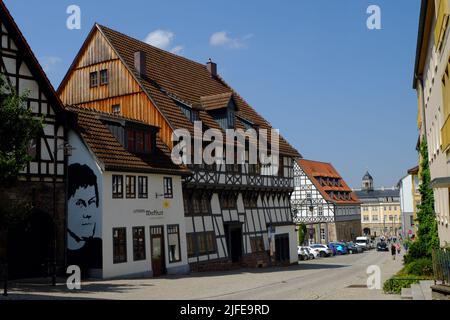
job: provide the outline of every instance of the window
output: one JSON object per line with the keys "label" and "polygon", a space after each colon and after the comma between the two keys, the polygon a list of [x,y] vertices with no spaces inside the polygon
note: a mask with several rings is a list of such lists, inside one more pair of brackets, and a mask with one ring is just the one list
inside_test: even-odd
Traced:
{"label": "window", "polygon": [[105,69],[100,71],[100,84],[103,85],[107,85],[109,80],[108,78],[109,78],[108,74],[108,70]]}
{"label": "window", "polygon": [[193,194],[184,193],[183,196],[185,211],[185,216],[196,216],[209,215],[211,212],[211,208],[209,196],[206,194],[195,193]]}
{"label": "window", "polygon": [[170,225],[167,227],[168,239],[169,259],[169,263],[173,263],[180,262],[181,260],[180,236],[179,225]]}
{"label": "window", "polygon": [[114,264],[123,263],[127,262],[126,233],[126,228],[117,228],[113,229],[113,262]]}
{"label": "window", "polygon": [[393,216],[391,214],[389,217],[389,221],[393,221]]}
{"label": "window", "polygon": [[250,240],[252,253],[260,252],[264,252],[265,251],[264,240],[262,236],[260,237],[251,237]]}
{"label": "window", "polygon": [[237,209],[237,200],[235,195],[231,193],[222,193],[220,196],[220,203],[222,210],[233,210]]}
{"label": "window", "polygon": [[131,152],[142,153],[146,153],[148,154],[152,152],[153,145],[152,141],[152,137],[151,133],[142,130],[126,129],[126,137],[127,149]]}
{"label": "window", "polygon": [[134,176],[126,176],[126,198],[136,198],[136,177]]}
{"label": "window", "polygon": [[228,112],[228,128],[230,129],[234,129],[235,127],[235,114],[234,110],[230,109]]}
{"label": "window", "polygon": [[217,253],[217,249],[215,236],[215,232],[206,232],[202,233],[193,233],[187,234],[187,238],[188,256],[193,257]]}
{"label": "window", "polygon": [[117,105],[113,105],[112,108],[112,114],[116,115],[120,115],[121,113],[121,105],[119,104],[115,104]]}
{"label": "window", "polygon": [[186,234],[187,245],[187,249],[188,257],[191,258],[196,256],[195,242],[196,240],[195,234],[190,233],[192,234]]}
{"label": "window", "polygon": [[173,182],[172,178],[168,177],[164,177],[164,182],[163,180],[164,188],[164,198],[173,198]]}
{"label": "window", "polygon": [[323,212],[324,214],[323,210],[323,206],[318,206],[318,216],[323,216]]}
{"label": "window", "polygon": [[254,194],[245,194],[243,197],[244,207],[247,208],[257,208],[257,204],[258,196]]}
{"label": "window", "polygon": [[30,158],[31,156],[31,160],[37,160],[40,152],[38,152],[39,149],[38,144],[38,140],[37,138],[33,138],[29,143],[27,152],[29,156]]}
{"label": "window", "polygon": [[369,221],[369,216],[367,215],[366,214],[363,218],[365,222]]}
{"label": "window", "polygon": [[98,86],[98,72],[94,72],[90,73],[90,87],[93,88]]}
{"label": "window", "polygon": [[143,227],[134,227],[133,230],[133,251],[134,261],[139,261],[144,260],[146,259],[145,238],[145,228]]}
{"label": "window", "polygon": [[326,240],[326,236],[325,229],[321,229],[320,232],[321,236],[321,240],[324,241]]}
{"label": "window", "polygon": [[139,176],[141,177],[138,177],[138,198],[142,199],[147,198],[148,198],[148,178],[143,176]]}
{"label": "window", "polygon": [[123,176],[115,175],[113,175],[112,180],[113,180],[112,187],[112,192],[113,198],[117,199],[118,198],[123,198]]}
{"label": "window", "polygon": [[377,215],[373,215],[372,217],[372,221],[378,221],[378,216]]}
{"label": "window", "polygon": [[284,177],[284,157],[281,157],[280,155],[279,159],[278,174],[279,177]]}

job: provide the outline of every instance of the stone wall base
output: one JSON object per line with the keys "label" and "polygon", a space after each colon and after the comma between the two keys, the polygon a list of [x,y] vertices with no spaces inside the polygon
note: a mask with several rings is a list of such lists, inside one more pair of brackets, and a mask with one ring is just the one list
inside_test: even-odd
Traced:
{"label": "stone wall base", "polygon": [[448,285],[436,285],[431,287],[432,291],[432,299],[435,300],[450,300],[450,286]]}
{"label": "stone wall base", "polygon": [[243,268],[264,268],[276,266],[289,266],[292,264],[288,261],[286,262],[270,262],[270,255],[266,252],[260,252],[244,255],[240,263],[232,263],[231,260],[226,259],[214,260],[192,263],[190,264],[190,268],[191,272],[203,272],[226,271],[237,270]]}

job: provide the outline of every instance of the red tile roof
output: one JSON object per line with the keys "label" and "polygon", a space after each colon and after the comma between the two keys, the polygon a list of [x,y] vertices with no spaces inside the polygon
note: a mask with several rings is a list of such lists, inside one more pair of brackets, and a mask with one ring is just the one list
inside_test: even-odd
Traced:
{"label": "red tile roof", "polygon": [[[237,110],[236,115],[249,120],[261,129],[266,129],[270,132],[268,138],[270,142],[270,133],[271,125],[261,116],[219,76],[213,77],[204,65],[160,49],[103,26],[96,25],[128,68],[134,75],[143,88],[152,99],[157,107],[169,122],[173,129],[186,129],[193,132],[193,125],[184,115],[172,98],[176,97],[192,106],[201,106],[207,99],[207,105],[217,107],[223,104],[223,99],[227,99],[232,96],[236,104]],[[146,76],[141,77],[134,67],[134,53],[140,50],[146,54]],[[301,157],[297,150],[290,145],[284,138],[280,136],[280,153],[287,156]],[[201,110],[199,114],[200,119],[208,128],[222,130],[208,112]],[[240,122],[236,121],[240,127]]]}
{"label": "red tile roof", "polygon": [[[117,171],[128,171],[158,173],[164,173],[178,175],[186,175],[191,173],[187,168],[173,164],[171,157],[171,153],[167,146],[157,137],[157,144],[156,153],[152,155],[140,155],[129,152],[114,136],[105,123],[101,119],[105,116],[119,120],[128,120],[136,123],[138,121],[119,116],[115,116],[92,109],[71,106],[66,109],[77,115],[77,130],[95,157],[104,165],[106,170]],[[140,123],[144,125],[149,125]]]}
{"label": "red tile roof", "polygon": [[[339,174],[332,164],[322,162],[300,159],[297,162],[308,177],[324,198],[326,200],[338,204],[359,204],[361,203],[356,195]],[[342,197],[344,195],[348,196],[349,198]],[[340,193],[341,197],[338,197]]]}
{"label": "red tile roof", "polygon": [[216,95],[204,96],[200,98],[202,107],[206,110],[214,110],[218,109],[227,108],[233,95],[231,92],[227,92],[229,93],[220,94]]}

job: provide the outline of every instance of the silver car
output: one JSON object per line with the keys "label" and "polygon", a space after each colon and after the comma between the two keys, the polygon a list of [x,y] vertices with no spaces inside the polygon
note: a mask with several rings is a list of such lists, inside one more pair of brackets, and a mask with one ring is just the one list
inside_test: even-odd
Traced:
{"label": "silver car", "polygon": [[329,257],[333,255],[333,252],[328,246],[320,244],[313,244],[309,246],[311,247],[311,248],[319,250],[319,256],[322,257]]}

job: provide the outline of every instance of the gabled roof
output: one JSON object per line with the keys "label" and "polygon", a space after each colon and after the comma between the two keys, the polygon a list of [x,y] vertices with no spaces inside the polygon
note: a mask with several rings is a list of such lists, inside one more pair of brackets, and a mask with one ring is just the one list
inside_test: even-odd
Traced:
{"label": "gabled roof", "polygon": [[13,37],[15,44],[21,53],[23,58],[27,63],[28,68],[38,82],[42,91],[43,91],[47,98],[55,109],[54,111],[58,114],[62,114],[64,111],[63,103],[62,103],[49,80],[29,45],[17,24],[2,0],[0,0],[0,20],[5,26],[9,34]]}
{"label": "gabled roof", "polygon": [[399,189],[377,189],[373,190],[361,190],[355,191],[356,194],[358,198],[364,202],[370,202],[364,200],[368,200],[372,199],[377,202],[379,198],[380,199],[389,197],[390,199],[391,197],[395,198],[400,196],[400,192]]}
{"label": "gabled roof", "polygon": [[[193,61],[152,46],[106,27],[96,24],[91,32],[90,37],[96,29],[103,35],[116,53],[156,107],[166,119],[173,130],[180,129],[186,129],[193,133],[193,124],[186,117],[175,102],[183,101],[187,105],[193,107],[202,105],[202,97],[207,100],[207,105],[216,108],[224,103],[219,97],[229,101],[228,97],[232,97],[238,110],[235,115],[251,121],[261,129],[268,129],[270,134],[271,125],[249,105],[229,86],[218,76],[212,76],[205,65]],[[141,50],[146,56],[145,76],[141,77],[134,67],[134,53]],[[224,131],[206,110],[199,110],[199,118],[207,128]],[[296,157],[300,157],[299,152],[280,136],[280,154]],[[59,89],[61,90],[75,65],[75,61]],[[244,129],[240,121],[236,121],[237,128]]]}
{"label": "gabled roof", "polygon": [[[157,173],[164,173],[178,175],[189,175],[190,171],[184,167],[175,165],[171,160],[171,152],[161,140],[157,137],[156,153],[151,155],[140,155],[129,152],[116,138],[103,120],[106,117],[117,120],[130,121],[137,123],[137,121],[119,116],[115,116],[95,110],[73,106],[69,106],[67,110],[77,115],[77,130],[90,150],[98,161],[104,166],[105,170],[114,171],[127,171]],[[148,124],[140,123],[141,125],[148,126]]]}
{"label": "gabled roof", "polygon": [[[326,200],[336,204],[360,204],[358,197],[346,183],[341,176],[333,166],[333,165],[329,163],[308,160],[302,159],[298,159],[298,164],[302,169],[323,197]],[[346,199],[340,199],[335,197],[331,197],[328,192],[332,192],[336,193],[341,192],[350,193],[350,200]],[[326,180],[327,178],[336,179],[338,180],[339,186],[337,186],[330,184],[329,185],[320,183],[320,180]]]}
{"label": "gabled roof", "polygon": [[419,172],[419,166],[416,166],[412,168],[407,171],[409,173],[407,174],[413,175],[417,175]]}
{"label": "gabled roof", "polygon": [[206,96],[204,96],[200,98],[202,107],[207,111],[220,109],[225,108],[227,108],[232,98],[233,94],[230,92],[227,93],[214,95]]}

